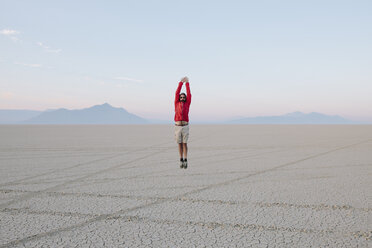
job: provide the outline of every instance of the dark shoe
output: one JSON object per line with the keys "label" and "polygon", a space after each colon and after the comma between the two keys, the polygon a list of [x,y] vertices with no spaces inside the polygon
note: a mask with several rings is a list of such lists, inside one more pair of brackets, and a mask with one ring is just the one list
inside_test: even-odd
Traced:
{"label": "dark shoe", "polygon": [[183,163],[183,167],[185,170],[186,168],[187,170],[188,164],[187,160],[184,160]]}
{"label": "dark shoe", "polygon": [[180,167],[181,169],[184,168],[184,163],[183,159],[180,159]]}

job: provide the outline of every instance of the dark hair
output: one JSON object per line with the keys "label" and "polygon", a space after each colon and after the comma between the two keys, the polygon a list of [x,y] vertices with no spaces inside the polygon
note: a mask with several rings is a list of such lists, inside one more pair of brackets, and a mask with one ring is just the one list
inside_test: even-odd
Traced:
{"label": "dark hair", "polygon": [[187,97],[185,93],[180,93],[179,97],[180,96],[181,98],[181,95],[184,95],[186,99]]}

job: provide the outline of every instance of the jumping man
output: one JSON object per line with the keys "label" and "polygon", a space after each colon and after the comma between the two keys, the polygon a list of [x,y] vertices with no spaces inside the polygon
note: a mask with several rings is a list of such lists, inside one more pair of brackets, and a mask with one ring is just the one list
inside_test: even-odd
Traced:
{"label": "jumping man", "polygon": [[[183,77],[179,83],[175,95],[175,118],[174,116],[175,124],[175,138],[178,145],[179,152],[180,158],[180,168],[186,169],[188,165],[187,162],[187,143],[189,135],[189,127],[188,125],[189,119],[188,115],[191,102],[191,95],[189,83],[189,79],[187,77]],[[187,95],[184,93],[180,93],[183,83],[185,82],[186,86]]]}

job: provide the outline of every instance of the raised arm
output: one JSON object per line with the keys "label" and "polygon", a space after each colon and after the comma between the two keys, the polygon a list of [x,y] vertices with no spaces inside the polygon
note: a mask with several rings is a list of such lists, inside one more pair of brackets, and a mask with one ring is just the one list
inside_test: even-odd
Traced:
{"label": "raised arm", "polygon": [[180,81],[176,91],[175,96],[175,102],[178,102],[179,101],[179,97],[183,83],[182,80],[181,83]]}
{"label": "raised arm", "polygon": [[187,96],[186,101],[190,103],[191,103],[191,93],[190,89],[189,82],[186,82],[186,86]]}

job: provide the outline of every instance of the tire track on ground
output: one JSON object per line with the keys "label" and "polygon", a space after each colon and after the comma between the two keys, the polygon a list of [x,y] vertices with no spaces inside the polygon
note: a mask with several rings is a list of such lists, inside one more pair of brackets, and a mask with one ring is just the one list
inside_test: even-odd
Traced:
{"label": "tire track on ground", "polygon": [[[130,199],[139,201],[142,200],[166,200],[169,202],[178,202],[203,203],[217,204],[234,205],[245,205],[249,206],[254,205],[263,208],[285,208],[310,209],[318,211],[327,210],[349,210],[365,212],[372,212],[372,208],[364,208],[356,207],[349,205],[340,205],[318,204],[300,204],[284,202],[251,202],[243,201],[227,200],[229,201],[221,200],[215,200],[192,198],[160,197],[162,196],[149,196],[127,195],[115,195],[105,194],[89,193],[81,192],[83,193],[65,192],[40,192],[41,194],[49,196],[58,197],[64,196],[77,197],[106,198]],[[13,192],[20,193],[28,193],[36,191],[14,190],[0,190],[0,192],[7,193]],[[190,188],[190,186],[178,186],[177,189]],[[195,188],[206,187],[210,185],[202,185],[200,186],[194,186],[191,188]],[[0,211],[8,211],[5,209],[22,209],[20,208],[6,208]],[[169,188],[159,188],[162,189],[171,189]],[[23,210],[28,211],[28,208]]]}
{"label": "tire track on ground", "polygon": [[[147,177],[152,175],[155,177],[163,177],[162,175],[156,176],[156,174],[157,174],[174,170],[173,166],[170,170],[169,168],[163,170],[144,173],[129,177],[118,178],[116,179],[117,181],[125,179],[131,179],[142,178]],[[266,154],[269,154],[282,151],[283,150],[278,150],[280,151],[273,151],[256,154],[252,154],[240,157],[238,158],[247,158],[259,156]],[[80,184],[80,186],[85,186],[93,184],[105,183],[107,182],[88,182]],[[215,164],[228,161],[234,160],[238,159],[235,157],[233,158],[232,158],[224,160],[218,160]],[[144,166],[134,166],[130,167],[126,167],[122,169],[130,169],[142,167],[146,167]],[[198,167],[198,168],[203,167],[203,165],[199,166]],[[195,159],[191,160],[194,161],[195,161]],[[207,157],[209,156],[204,156]],[[177,167],[178,169],[178,164]],[[211,173],[214,174],[216,173]]]}
{"label": "tire track on ground", "polygon": [[[88,153],[76,153],[72,154],[70,153],[55,155],[49,155],[38,156],[38,155],[19,157],[2,157],[1,156],[0,161],[9,160],[14,160],[33,159],[41,159],[60,158],[72,158],[79,157],[92,156],[92,154],[97,156],[108,155],[108,154],[103,152],[101,153],[95,153],[89,152],[91,153],[86,152]],[[109,153],[109,155],[117,154],[117,152],[115,153]]]}
{"label": "tire track on ground", "polygon": [[36,193],[32,193],[25,195],[6,203],[0,204],[0,209],[5,208],[12,204],[27,200],[44,192],[50,191],[57,190],[64,187],[65,186],[83,180],[92,176],[107,172],[108,171],[118,168],[122,166],[130,164],[155,155],[164,151],[166,150],[161,150],[138,158],[131,160],[127,162],[116,165],[102,170],[97,171],[75,179],[71,180],[43,190]]}
{"label": "tire track on ground", "polygon": [[144,148],[139,149],[131,151],[127,151],[123,154],[116,154],[112,155],[102,158],[96,159],[89,161],[81,163],[76,164],[68,167],[57,169],[40,174],[31,176],[24,178],[5,183],[1,184],[0,183],[0,187],[12,185],[20,184],[24,181],[37,178],[43,176],[44,176],[58,172],[65,171],[70,169],[74,169],[84,165],[86,165],[102,161],[126,155],[129,153],[134,152],[141,152],[147,150],[145,149],[150,149],[157,146],[167,144],[170,142],[163,142],[163,143]]}
{"label": "tire track on ground", "polygon": [[109,156],[102,158],[96,159],[89,161],[81,163],[76,164],[68,167],[57,169],[40,174],[27,177],[20,179],[15,180],[13,181],[0,184],[0,187],[6,186],[19,184],[25,181],[47,175],[52,174],[70,169],[73,169],[81,166],[86,165],[93,163],[102,161],[116,157],[124,155],[125,154],[119,154],[121,155],[116,154],[114,155]]}
{"label": "tire track on ground", "polygon": [[[67,185],[80,181],[93,176],[113,170],[118,168],[141,160],[155,155],[166,151],[170,149],[174,149],[173,145],[172,147],[168,147],[160,149],[161,150],[146,155],[135,159],[106,168],[86,175],[54,186],[43,190],[38,192],[41,192],[39,193],[31,193],[27,195],[18,197],[17,199],[12,200],[12,201],[0,204],[0,209],[6,208],[10,205],[19,202],[24,201],[33,197],[43,192],[51,191],[60,189]],[[156,144],[148,147],[136,150],[130,152],[142,152],[148,149],[155,147],[161,146],[171,143],[168,141],[160,144]],[[192,141],[194,141],[206,138],[212,135],[213,133],[208,135],[197,138]],[[130,168],[139,167],[137,166],[133,166]],[[121,154],[117,156],[121,156],[123,154]]]}
{"label": "tire track on ground", "polygon": [[[158,224],[174,224],[184,226],[184,225],[199,226],[205,227],[210,229],[221,228],[225,228],[229,227],[235,229],[244,229],[266,231],[283,231],[299,233],[305,233],[310,234],[314,233],[324,235],[330,234],[332,235],[337,233],[346,236],[353,236],[357,238],[363,237],[367,240],[372,240],[372,231],[368,231],[362,230],[351,232],[346,232],[341,230],[327,229],[316,229],[308,228],[292,227],[280,226],[270,225],[272,226],[265,225],[242,223],[211,222],[201,221],[188,221],[184,220],[162,219],[146,217],[142,217],[130,215],[125,215],[123,216],[111,216],[105,220],[120,220],[126,222],[134,222],[139,223],[150,222]],[[36,211],[20,209],[5,209],[5,211],[11,214],[17,214],[22,213],[38,215],[48,215],[66,217],[66,216],[87,218],[85,217],[97,217],[100,215],[94,214],[86,214],[70,212],[62,212],[40,211]]]}
{"label": "tire track on ground", "polygon": [[[50,174],[68,169],[79,167],[80,165],[76,166],[77,165],[56,170],[51,172],[47,172],[43,174],[32,176],[26,179],[20,179],[19,178],[20,182],[14,181],[8,183],[0,184],[0,187],[7,186],[21,185],[25,185],[45,183],[52,183],[50,182],[42,181],[32,182],[34,181],[28,182],[23,182],[24,180],[28,180],[33,179],[37,177]],[[219,160],[214,163],[219,163],[223,162],[236,160],[240,158],[250,158],[267,154],[271,154],[276,152],[287,151],[282,149],[280,150],[276,150],[272,151],[253,154],[246,155],[244,156],[236,157],[235,153],[233,158],[223,160]],[[127,179],[139,178],[155,174],[169,171],[175,169],[173,168],[164,170],[140,174],[135,176],[110,179],[112,181]],[[210,157],[210,155],[205,156],[201,156],[193,157],[192,161],[197,161],[202,158]],[[100,182],[94,181],[96,182],[88,182],[80,185],[87,185],[92,184],[103,183],[105,182]],[[121,169],[131,169],[136,168],[142,166],[133,166],[127,167]],[[161,175],[158,177],[165,177],[180,176],[180,175]],[[231,153],[229,152],[225,153],[219,154],[216,156],[223,156]],[[99,162],[97,161],[89,161],[81,165],[85,165],[92,162]],[[163,161],[164,163],[174,161],[174,160],[167,160]],[[192,176],[198,174],[189,174],[186,176]],[[239,151],[238,154],[246,152],[244,151]],[[219,174],[223,174],[227,172],[220,172]],[[100,161],[105,159],[96,159]],[[202,165],[197,167],[204,167]],[[210,173],[213,174],[217,174],[219,173]],[[239,171],[235,173],[240,173]],[[65,176],[61,178],[66,178]],[[199,174],[202,175],[204,174]],[[57,178],[52,178],[55,179]]]}

